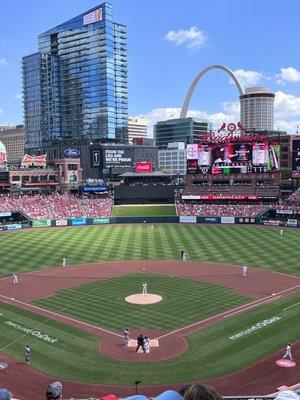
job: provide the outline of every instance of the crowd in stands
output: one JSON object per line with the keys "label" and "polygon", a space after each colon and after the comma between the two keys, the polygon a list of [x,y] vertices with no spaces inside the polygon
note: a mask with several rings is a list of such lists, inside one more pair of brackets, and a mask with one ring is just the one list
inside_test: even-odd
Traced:
{"label": "crowd in stands", "polygon": [[203,216],[221,216],[244,217],[254,217],[263,212],[267,210],[270,206],[260,204],[256,205],[242,204],[200,204],[196,202],[183,202],[177,204],[177,211],[179,216],[189,215],[194,216],[194,215]]}
{"label": "crowd in stands", "polygon": [[295,205],[299,205],[300,207],[300,188],[297,189],[297,190],[290,195],[287,199],[287,204]]}
{"label": "crowd in stands", "polygon": [[[210,386],[202,384],[192,384],[184,387],[177,392],[173,390],[167,390],[152,399],[161,400],[222,400],[222,396],[216,391],[216,389]],[[45,394],[45,400],[61,400],[63,397],[63,385],[57,381],[50,384],[47,388]],[[276,396],[272,397],[276,400],[300,400],[300,398],[296,391],[286,389],[281,391]],[[6,389],[0,389],[0,400],[14,400],[10,391]],[[124,400],[149,400],[149,398],[143,395],[134,394],[135,395],[122,399]],[[119,400],[119,398],[111,394],[99,398],[101,400]]]}
{"label": "crowd in stands", "polygon": [[55,193],[57,194],[41,194],[32,195],[24,194],[4,194],[0,195],[0,211],[20,211],[32,219],[54,219],[78,217],[106,217],[110,216],[113,203],[111,197],[99,198],[100,197],[85,196],[79,197],[70,193],[62,194]]}
{"label": "crowd in stands", "polygon": [[277,185],[223,185],[213,185],[209,186],[205,185],[198,186],[194,186],[186,187],[183,192],[183,195],[220,195],[218,196],[226,195],[224,196],[233,195],[246,195],[250,196],[254,195],[264,197],[279,197],[279,186]]}

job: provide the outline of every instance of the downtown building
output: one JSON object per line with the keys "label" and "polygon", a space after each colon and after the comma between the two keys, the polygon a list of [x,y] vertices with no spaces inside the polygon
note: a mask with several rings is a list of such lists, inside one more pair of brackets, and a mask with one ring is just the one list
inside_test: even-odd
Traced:
{"label": "downtown building", "polygon": [[92,142],[108,142],[127,143],[128,107],[127,78],[127,29],[124,25],[114,22],[112,16],[112,5],[104,3],[43,33],[38,36],[38,52],[22,58],[25,135],[25,146],[27,151],[31,153],[39,153],[54,146],[84,144]]}

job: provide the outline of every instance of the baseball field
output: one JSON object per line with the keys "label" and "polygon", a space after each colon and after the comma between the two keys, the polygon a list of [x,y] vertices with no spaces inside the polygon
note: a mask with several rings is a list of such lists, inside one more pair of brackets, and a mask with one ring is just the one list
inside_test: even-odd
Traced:
{"label": "baseball field", "polygon": [[[156,385],[181,385],[186,382],[205,381],[213,384],[225,394],[268,393],[276,391],[277,379],[291,385],[299,372],[299,366],[288,371],[275,365],[275,360],[280,357],[287,342],[293,342],[294,355],[300,356],[300,325],[299,321],[300,295],[299,262],[300,230],[286,229],[281,237],[278,229],[252,226],[190,225],[110,225],[76,228],[46,228],[0,234],[0,302],[0,360],[7,360],[15,374],[23,369],[23,346],[28,343],[32,349],[32,362],[27,374],[39,374],[41,381],[50,376],[72,382],[69,395],[76,389],[78,394],[119,392],[124,395],[130,391],[135,378],[142,381],[145,393],[156,394]],[[135,354],[135,349],[123,347],[121,332],[127,327],[133,340],[140,332],[159,342],[159,348],[151,348],[150,354]],[[142,282],[147,282],[150,293],[162,295],[162,302],[147,305],[129,304],[123,300],[129,295],[141,292]],[[260,381],[261,375],[256,368],[270,371],[271,380]],[[241,267],[244,263],[250,267],[247,279],[241,278]],[[17,392],[26,400],[23,392],[26,382],[22,378],[22,385],[17,385]],[[189,257],[186,263],[180,261],[180,252],[183,248]],[[12,285],[11,273],[18,273],[19,285]],[[67,268],[60,267],[62,258],[67,258]],[[120,387],[113,391],[99,384]]]}

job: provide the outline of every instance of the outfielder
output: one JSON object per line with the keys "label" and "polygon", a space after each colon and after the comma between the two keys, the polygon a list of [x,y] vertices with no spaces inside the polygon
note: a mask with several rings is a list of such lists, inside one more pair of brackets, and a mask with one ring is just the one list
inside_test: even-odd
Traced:
{"label": "outfielder", "polygon": [[62,267],[66,267],[66,258],[63,258],[62,261],[61,267],[62,265]]}
{"label": "outfielder", "polygon": [[245,264],[242,268],[242,274],[243,278],[247,278],[248,270],[248,268]]}

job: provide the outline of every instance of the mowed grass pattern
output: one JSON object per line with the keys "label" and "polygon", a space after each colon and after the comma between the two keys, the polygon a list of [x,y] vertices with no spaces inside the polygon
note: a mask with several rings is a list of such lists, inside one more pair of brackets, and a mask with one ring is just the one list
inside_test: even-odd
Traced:
{"label": "mowed grass pattern", "polygon": [[[100,337],[43,317],[0,302],[1,313],[0,320],[1,327],[0,334],[0,351],[3,351],[18,360],[23,362],[23,346],[28,343],[32,349],[32,367],[56,377],[86,382],[119,385],[131,385],[136,377],[142,381],[144,385],[175,384],[198,381],[228,374],[242,369],[280,349],[283,353],[286,342],[298,340],[300,333],[300,324],[296,322],[299,315],[299,309],[300,295],[295,295],[268,304],[243,314],[237,315],[193,333],[187,337],[189,347],[183,355],[163,362],[137,363],[120,362],[102,355],[98,350]],[[4,324],[8,320],[27,328],[36,329],[57,339],[55,343],[51,344],[29,335],[23,338],[23,333]],[[252,332],[235,341],[230,341],[229,336],[250,328],[255,324],[276,316],[281,319],[261,329]]]}
{"label": "mowed grass pattern", "polygon": [[[191,323],[233,308],[250,300],[250,298],[236,294],[227,287],[209,284],[191,280],[157,274],[134,274],[126,276],[91,283],[60,291],[54,295],[34,302],[35,305],[50,309],[96,325],[120,332],[126,327],[130,329],[135,328],[161,329],[170,330],[174,328],[185,326]],[[147,282],[149,292],[161,295],[164,300],[155,304],[142,306],[128,303],[124,300],[126,296],[141,292],[142,282]]]}
{"label": "mowed grass pattern", "polygon": [[149,205],[142,205],[138,206],[134,205],[130,206],[126,205],[118,205],[113,207],[112,215],[115,216],[176,216],[176,211],[174,205],[155,205],[157,206]]}
{"label": "mowed grass pattern", "polygon": [[63,257],[67,257],[68,264],[78,264],[112,260],[154,260],[179,259],[181,249],[185,249],[188,255],[188,259],[240,265],[245,264],[291,274],[300,275],[299,260],[300,236],[300,230],[294,229],[285,229],[283,237],[279,235],[279,229],[266,227],[247,226],[197,225],[176,224],[156,225],[151,230],[151,225],[143,224],[136,225],[123,225],[91,226],[79,228],[46,228],[15,232],[0,233],[0,276],[10,275],[15,272],[19,273],[54,266],[59,266]]}

